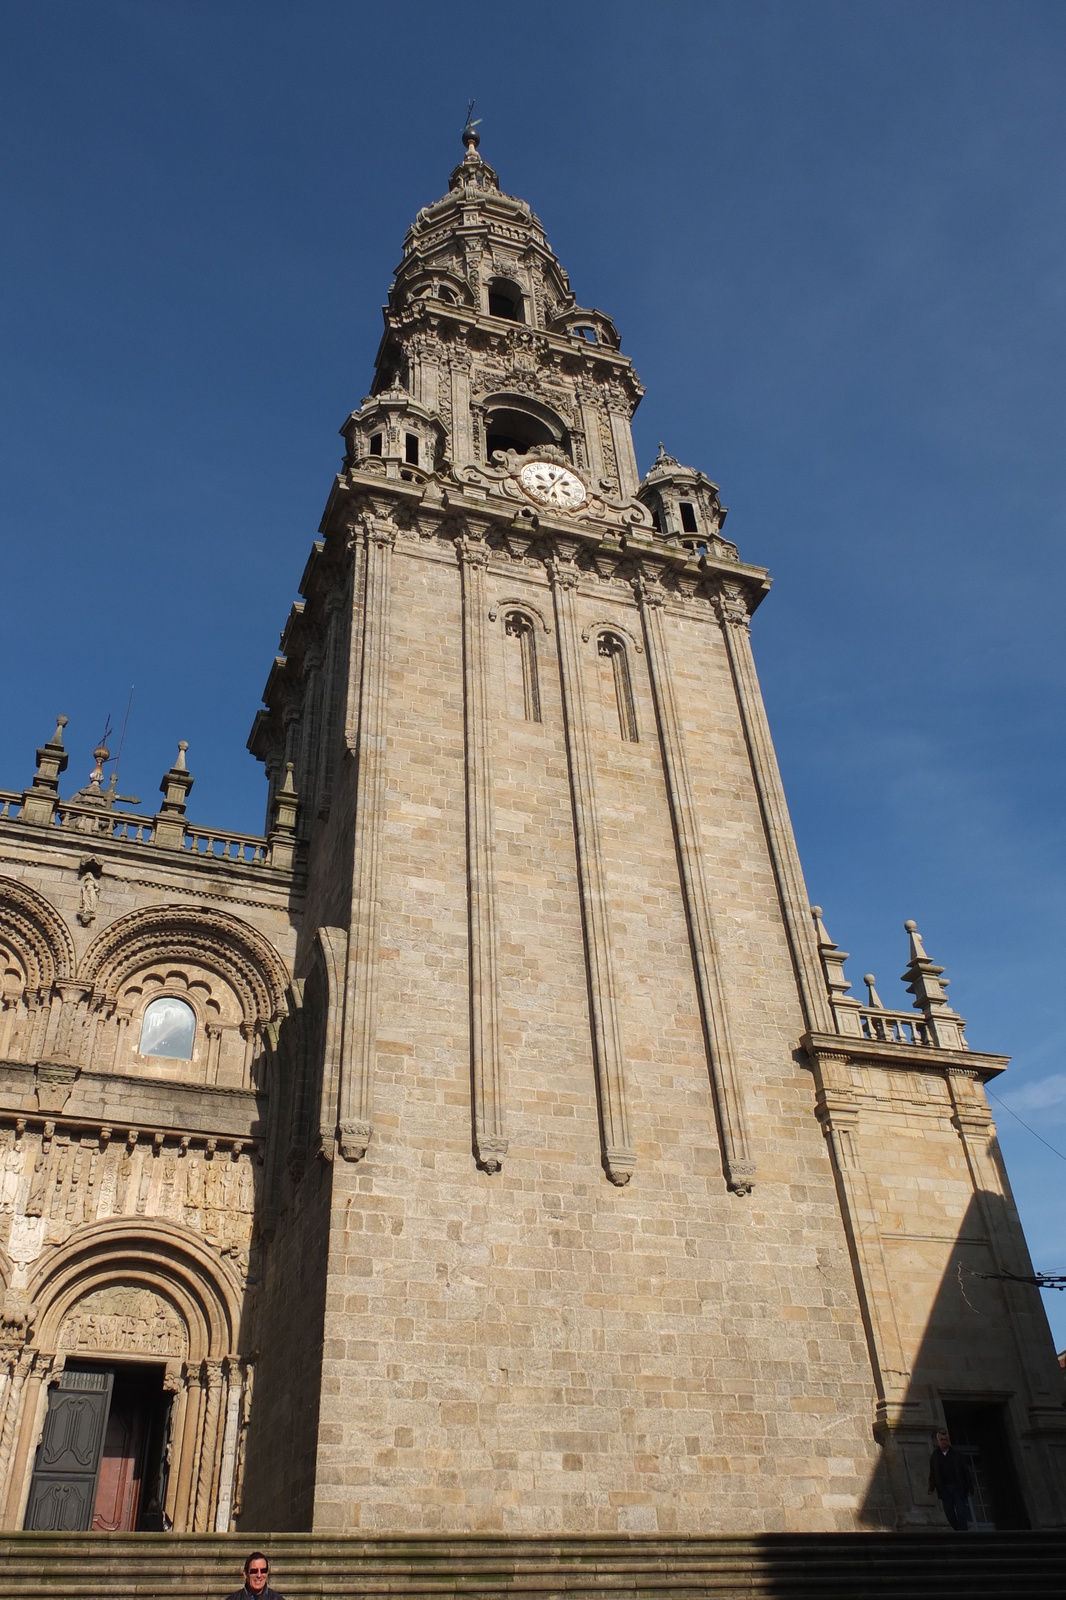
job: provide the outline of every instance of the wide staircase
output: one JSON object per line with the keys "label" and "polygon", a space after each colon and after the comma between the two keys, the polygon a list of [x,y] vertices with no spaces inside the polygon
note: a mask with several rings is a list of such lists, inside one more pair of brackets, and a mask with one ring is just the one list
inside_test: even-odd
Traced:
{"label": "wide staircase", "polygon": [[573,1538],[488,1536],[368,1538],[313,1535],[235,1536],[0,1534],[0,1600],[120,1600],[131,1597],[219,1600],[241,1587],[243,1556],[254,1547],[268,1552],[272,1582],[288,1599],[343,1600],[348,1597],[412,1600],[433,1597],[513,1597],[517,1600],[607,1600],[772,1597],[776,1600],[956,1600],[979,1596],[1016,1600],[1066,1596],[1066,1533],[986,1533],[955,1535],[947,1532],[923,1535],[859,1534],[680,1537],[645,1535]]}

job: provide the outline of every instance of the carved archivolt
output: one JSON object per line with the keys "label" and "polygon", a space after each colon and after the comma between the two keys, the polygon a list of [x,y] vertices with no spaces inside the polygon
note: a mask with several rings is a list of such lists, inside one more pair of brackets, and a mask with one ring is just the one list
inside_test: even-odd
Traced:
{"label": "carved archivolt", "polygon": [[623,637],[637,654],[643,654],[643,646],[634,633],[624,624],[613,618],[601,618],[583,627],[581,637],[583,642],[587,644],[592,634],[610,633],[617,634]]}
{"label": "carved archivolt", "polygon": [[88,950],[79,970],[79,980],[91,987],[98,1002],[114,1003],[127,980],[154,963],[166,965],[188,961],[218,972],[240,998],[246,1025],[263,1024],[287,1014],[288,973],[271,945],[251,927],[221,911],[173,906],[136,911],[110,925]]}
{"label": "carved archivolt", "polygon": [[127,1217],[80,1229],[40,1264],[24,1289],[8,1289],[3,1298],[0,1349],[6,1352],[9,1380],[0,1397],[0,1489],[9,1519],[25,1503],[33,1470],[34,1431],[40,1427],[44,1389],[72,1356],[106,1361],[124,1357],[163,1365],[163,1390],[170,1398],[165,1511],[176,1531],[227,1531],[241,1498],[242,1436],[247,1425],[251,1361],[239,1353],[241,1301],[237,1280],[190,1233],[163,1221],[133,1221]]}
{"label": "carved archivolt", "polygon": [[501,611],[507,611],[513,608],[536,619],[545,633],[549,634],[553,631],[542,611],[525,597],[510,596],[495,601],[489,611],[488,615],[490,621],[495,621]]}
{"label": "carved archivolt", "polygon": [[5,970],[3,974],[5,995],[9,989],[46,994],[56,982],[71,977],[75,964],[75,951],[73,941],[65,922],[44,898],[17,880],[0,876],[0,949]]}
{"label": "carved archivolt", "polygon": [[[85,1349],[84,1341],[96,1339],[95,1348],[120,1353],[160,1343],[156,1356],[176,1357],[195,1363],[235,1354],[240,1324],[240,1291],[221,1263],[185,1231],[162,1222],[133,1224],[124,1217],[75,1233],[63,1248],[51,1254],[26,1289],[37,1310],[33,1341],[43,1351]],[[181,1344],[181,1349],[162,1349],[163,1344]]]}

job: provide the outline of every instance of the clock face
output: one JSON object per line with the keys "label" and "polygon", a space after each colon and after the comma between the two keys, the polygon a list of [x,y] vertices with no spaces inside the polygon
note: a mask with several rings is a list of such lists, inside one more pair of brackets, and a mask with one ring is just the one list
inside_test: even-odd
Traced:
{"label": "clock face", "polygon": [[587,498],[587,492],[580,478],[568,469],[550,462],[534,460],[523,465],[519,474],[519,483],[530,498],[539,504],[554,509],[572,511],[581,506]]}

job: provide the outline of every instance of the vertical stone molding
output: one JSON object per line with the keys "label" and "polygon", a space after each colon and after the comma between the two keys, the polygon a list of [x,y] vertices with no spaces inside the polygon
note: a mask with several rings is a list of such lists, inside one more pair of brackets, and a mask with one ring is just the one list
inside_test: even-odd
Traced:
{"label": "vertical stone molding", "polygon": [[808,910],[809,902],[751,649],[748,611],[739,586],[727,583],[717,595],[717,606],[730,664],[739,709],[790,950],[807,1026],[812,1031],[832,1031],[833,1024],[821,971],[818,950]]}
{"label": "vertical stone molding", "polygon": [[456,541],[462,584],[466,820],[468,881],[470,1044],[474,1155],[478,1165],[490,1172],[499,1170],[507,1148],[504,1124],[498,989],[499,941],[495,857],[491,730],[488,712],[485,576],[489,550],[477,538],[465,533]]}
{"label": "vertical stone molding", "polygon": [[555,556],[549,566],[554,606],[584,939],[591,1034],[597,1084],[604,1167],[613,1184],[627,1184],[636,1166],[636,1157],[629,1126],[625,1069],[607,905],[606,882],[599,834],[585,692],[581,664],[575,593],[578,577],[576,568]]}
{"label": "vertical stone molding", "polygon": [[[9,1353],[6,1363],[7,1381],[4,1390],[4,1403],[0,1411],[0,1511],[4,1508],[11,1495],[11,1465],[14,1443],[17,1436],[21,1419],[23,1394],[27,1379],[34,1366],[35,1356],[34,1351],[23,1348]],[[11,1517],[4,1517],[5,1526],[9,1523]]]}
{"label": "vertical stone molding", "polygon": [[349,947],[347,963],[338,1132],[339,1148],[344,1159],[358,1160],[365,1154],[372,1130],[379,952],[379,876],[385,787],[390,573],[396,531],[390,524],[367,516],[359,533],[364,552],[364,592],[358,728],[356,744],[357,789]]}
{"label": "vertical stone molding", "polygon": [[226,1388],[225,1417],[222,1441],[217,1505],[214,1521],[214,1531],[224,1533],[230,1530],[238,1441],[243,1395],[241,1364],[233,1360],[227,1360],[223,1363]]}
{"label": "vertical stone molding", "polygon": [[645,635],[647,659],[667,788],[710,1078],[715,1104],[726,1184],[738,1194],[750,1192],[755,1176],[743,1096],[730,1029],[726,997],[721,980],[717,938],[703,864],[702,843],[671,670],[663,616],[663,596],[642,582],[636,585]]}
{"label": "vertical stone molding", "polygon": [[203,1532],[209,1529],[213,1490],[217,1480],[216,1472],[218,1455],[221,1443],[219,1427],[223,1395],[223,1363],[218,1360],[206,1360],[203,1365],[201,1382],[204,1393],[202,1400],[202,1423],[198,1456],[196,1488],[192,1524],[192,1532]]}

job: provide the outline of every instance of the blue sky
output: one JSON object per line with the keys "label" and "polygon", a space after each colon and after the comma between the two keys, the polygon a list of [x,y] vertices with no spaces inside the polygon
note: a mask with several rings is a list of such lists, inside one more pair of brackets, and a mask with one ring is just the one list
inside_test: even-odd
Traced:
{"label": "blue sky", "polygon": [[[854,989],[871,969],[887,1004],[903,1004],[904,918],[915,916],[976,1047],[1012,1053],[1015,1064],[993,1092],[1066,1153],[1063,643],[1066,351],[1066,7],[962,0],[512,4],[212,3],[9,1],[0,14],[0,580],[6,605],[0,786],[22,788],[60,709],[69,715],[70,781],[84,783],[106,713],[119,721],[136,682],[120,785],[155,809],[159,777],[188,738],[195,820],[258,831],[265,789],[244,742],[339,456],[338,425],[368,390],[383,302],[407,222],[446,187],[468,96],[477,95],[486,157],[540,215],[582,301],[611,313],[648,389],[634,427],[643,469],[658,441],[717,480],[743,557],[769,566],[776,582],[754,625],[757,656],[812,897],[847,950]],[[1066,1165],[996,1105],[1001,1138],[1038,1267],[1066,1271]],[[1066,1343],[1066,1296],[1046,1296],[1060,1348]]]}

